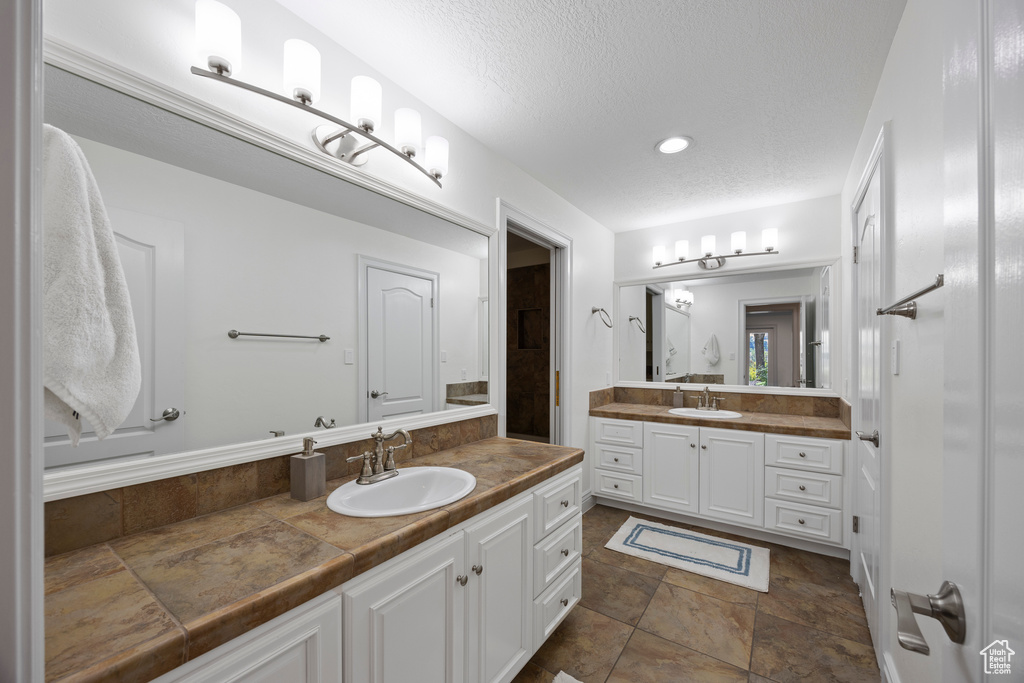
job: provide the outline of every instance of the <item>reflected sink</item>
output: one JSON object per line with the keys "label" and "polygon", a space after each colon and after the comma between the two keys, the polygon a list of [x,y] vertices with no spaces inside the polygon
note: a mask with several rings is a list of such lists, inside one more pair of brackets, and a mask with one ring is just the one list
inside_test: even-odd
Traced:
{"label": "reflected sink", "polygon": [[344,515],[356,517],[383,517],[403,515],[434,509],[461,499],[470,493],[476,487],[476,478],[471,474],[461,470],[445,467],[407,467],[399,470],[399,475],[373,484],[360,485],[353,481],[346,483],[331,493],[327,500],[327,505],[331,510]]}
{"label": "reflected sink", "polygon": [[693,408],[675,408],[668,411],[671,415],[703,419],[732,419],[742,417],[742,414],[738,412],[725,410],[701,410]]}

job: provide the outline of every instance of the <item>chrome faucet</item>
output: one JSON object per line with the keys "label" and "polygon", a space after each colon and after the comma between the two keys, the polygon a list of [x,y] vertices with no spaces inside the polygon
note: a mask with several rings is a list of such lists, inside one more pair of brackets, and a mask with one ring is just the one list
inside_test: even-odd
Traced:
{"label": "chrome faucet", "polygon": [[[363,463],[360,475],[356,480],[357,484],[371,484],[399,475],[394,458],[395,451],[409,446],[412,442],[410,434],[405,429],[399,429],[389,434],[384,434],[380,425],[377,431],[371,435],[375,442],[374,449],[346,459],[350,462],[362,459]],[[390,446],[385,449],[383,443],[399,435],[404,436],[404,443],[397,446]]]}
{"label": "chrome faucet", "polygon": [[335,419],[333,417],[328,424],[323,416],[318,416],[314,424],[314,427],[322,427],[326,429],[332,428],[336,427]]}
{"label": "chrome faucet", "polygon": [[715,411],[719,410],[719,404],[723,399],[723,397],[715,396],[711,396],[707,385],[702,392],[698,393],[698,404],[697,409],[700,410]]}

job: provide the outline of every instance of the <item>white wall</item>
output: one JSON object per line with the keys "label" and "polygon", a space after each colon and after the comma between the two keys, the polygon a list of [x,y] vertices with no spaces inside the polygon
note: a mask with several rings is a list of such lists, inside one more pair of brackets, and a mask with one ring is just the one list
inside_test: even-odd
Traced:
{"label": "white wall", "polygon": [[[842,235],[843,263],[851,263],[853,238],[850,211],[856,188],[873,145],[885,120],[892,121],[891,147],[895,209],[894,234],[895,298],[926,286],[943,268],[944,161],[943,138],[943,7],[924,0],[909,0],[896,34],[842,193]],[[920,594],[934,592],[942,581],[942,499],[933,493],[943,489],[943,319],[944,289],[920,298],[917,319],[887,318],[893,337],[902,344],[900,375],[891,377],[890,403],[882,409],[889,414],[891,429],[889,498],[891,585]],[[895,638],[895,610],[883,609],[889,636],[882,649],[891,654],[903,681],[942,680],[941,658],[916,655],[901,648]],[[852,304],[849,268],[843,270],[843,328],[850,331]],[[937,621],[921,618],[917,621],[929,643],[937,644],[947,639]],[[844,359],[842,388],[851,384],[850,358]],[[889,583],[879,587],[879,596],[888,597]],[[883,348],[884,372],[888,372],[888,351]]]}
{"label": "white wall", "polygon": [[615,325],[618,330],[619,381],[646,381],[646,336],[635,321],[628,320],[631,316],[639,318],[645,329],[649,322],[646,315],[646,287],[642,285],[622,287],[619,294],[619,304],[617,318]]}
{"label": "white wall", "polygon": [[731,232],[742,230],[747,232],[747,251],[759,251],[761,247],[761,229],[776,227],[779,231],[778,255],[731,259],[727,267],[730,274],[836,260],[840,254],[839,228],[840,224],[840,197],[834,196],[785,204],[640,230],[618,233],[615,239],[615,280],[621,283],[645,280],[680,278],[702,273],[694,263],[653,271],[652,251],[655,246],[665,246],[670,260],[674,258],[675,240],[688,239],[690,258],[699,255],[700,239],[703,235],[715,235],[719,253],[729,253]]}
{"label": "white wall", "polygon": [[[464,367],[469,381],[477,379],[479,345],[476,333],[481,280],[477,258],[341,218],[89,140],[78,138],[107,204],[184,224],[184,312],[186,450],[267,438],[270,429],[282,429],[291,434],[309,431],[320,414],[342,426],[366,421],[358,415],[358,364],[344,364],[344,349],[359,350],[357,255],[362,255],[440,273],[440,346],[448,360],[440,365],[442,384],[460,381]],[[328,343],[231,341],[228,329],[331,336]]]}
{"label": "white wall", "polygon": [[[664,362],[666,380],[691,372],[691,344],[690,321],[689,313],[678,309],[671,305],[666,305],[664,309],[666,333],[666,344],[664,350],[665,357]],[[675,353],[670,353],[673,348]]]}
{"label": "white wall", "polygon": [[[298,37],[314,43],[323,55],[324,98],[318,105],[326,111],[347,112],[349,78],[360,73],[375,77],[383,85],[385,120],[380,132],[389,136],[391,113],[400,106],[416,107],[422,114],[424,134],[441,134],[451,142],[451,171],[440,191],[402,161],[378,154],[364,168],[366,172],[488,225],[496,224],[496,197],[573,238],[571,325],[572,362],[570,431],[567,443],[581,447],[587,444],[588,392],[610,383],[612,334],[591,312],[592,305],[611,309],[612,233],[531,177],[416,100],[336,44],[270,0],[250,0],[232,3],[243,20],[243,66],[238,76],[276,90],[281,82],[280,46],[285,38]],[[166,0],[157,4],[122,0],[49,0],[46,5],[46,34],[128,68],[152,80],[239,115],[275,133],[309,147],[310,119],[283,105],[277,107],[256,96],[191,75],[194,3],[190,0]]]}

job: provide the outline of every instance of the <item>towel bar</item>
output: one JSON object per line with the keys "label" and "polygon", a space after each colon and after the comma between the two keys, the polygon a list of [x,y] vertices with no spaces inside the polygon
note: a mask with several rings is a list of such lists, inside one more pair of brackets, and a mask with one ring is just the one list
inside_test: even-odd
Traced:
{"label": "towel bar", "polygon": [[228,336],[234,340],[240,336],[251,336],[270,337],[287,338],[310,339],[316,339],[321,342],[325,342],[331,338],[325,335],[313,336],[279,334],[257,333],[249,333],[241,332],[233,329],[228,331]]}
{"label": "towel bar", "polygon": [[912,319],[916,319],[917,305],[914,300],[925,294],[940,288],[944,285],[944,274],[939,273],[936,277],[935,282],[904,298],[885,308],[878,308],[875,315],[895,315]]}

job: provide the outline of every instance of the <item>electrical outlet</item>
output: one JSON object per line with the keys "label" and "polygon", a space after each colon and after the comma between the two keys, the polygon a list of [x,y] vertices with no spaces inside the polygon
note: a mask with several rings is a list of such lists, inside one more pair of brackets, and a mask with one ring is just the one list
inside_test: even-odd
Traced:
{"label": "electrical outlet", "polygon": [[732,353],[729,353],[729,360],[734,361],[736,360],[736,355],[734,352],[730,352]]}
{"label": "electrical outlet", "polygon": [[467,369],[463,368],[461,370],[461,379],[462,381],[466,381],[468,377]]}
{"label": "electrical outlet", "polygon": [[350,365],[354,364],[354,349],[344,349],[344,362],[346,365]]}
{"label": "electrical outlet", "polygon": [[447,361],[447,352],[443,350],[440,353],[440,359],[442,363],[446,363]]}

